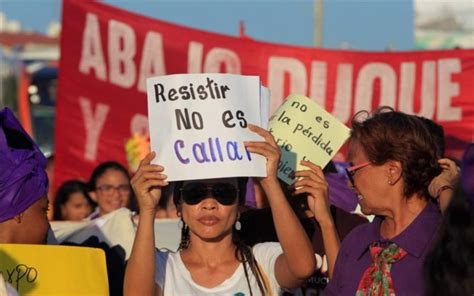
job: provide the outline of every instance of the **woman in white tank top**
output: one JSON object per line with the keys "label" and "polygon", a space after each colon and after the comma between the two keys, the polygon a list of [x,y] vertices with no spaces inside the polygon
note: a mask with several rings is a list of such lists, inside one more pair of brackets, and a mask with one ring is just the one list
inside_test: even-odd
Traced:
{"label": "woman in white tank top", "polygon": [[[155,250],[154,239],[154,221],[156,208],[161,196],[161,188],[167,185],[166,176],[166,169],[158,165],[152,165],[151,161],[155,156],[154,151],[146,156],[132,180],[132,186],[139,202],[140,212],[138,227],[132,251],[126,271],[124,289],[125,295],[279,295],[282,290],[299,287],[304,280],[311,275],[315,267],[315,259],[311,244],[303,229],[283,193],[277,179],[277,169],[280,157],[280,151],[271,134],[262,128],[249,125],[250,130],[263,137],[265,141],[244,143],[249,152],[261,154],[267,159],[267,176],[258,179],[268,198],[272,211],[275,226],[280,243],[263,243],[250,248],[240,241],[238,234],[239,205],[244,203],[246,178],[225,178],[201,180],[193,180],[175,183],[174,199],[179,215],[182,220],[182,239],[178,252],[163,252]],[[328,192],[320,168],[310,163],[304,163],[310,169],[296,174],[304,180],[298,182],[298,193]]]}

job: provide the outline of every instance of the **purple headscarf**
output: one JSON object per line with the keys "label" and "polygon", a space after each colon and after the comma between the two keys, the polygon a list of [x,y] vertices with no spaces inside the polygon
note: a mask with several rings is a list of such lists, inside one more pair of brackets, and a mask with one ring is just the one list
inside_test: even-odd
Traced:
{"label": "purple headscarf", "polygon": [[47,194],[48,184],[48,179],[45,171],[46,163],[46,159],[37,145],[25,131],[15,117],[10,109],[4,108],[0,113],[0,222],[6,221],[23,212],[38,200]]}

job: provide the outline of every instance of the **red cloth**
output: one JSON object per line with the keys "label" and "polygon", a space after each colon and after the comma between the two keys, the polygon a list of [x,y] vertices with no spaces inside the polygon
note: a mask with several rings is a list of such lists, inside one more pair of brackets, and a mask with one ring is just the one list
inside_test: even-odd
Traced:
{"label": "red cloth", "polygon": [[396,294],[393,287],[393,281],[391,275],[391,266],[407,255],[408,253],[394,243],[392,243],[386,247],[382,247],[377,243],[375,243],[370,246],[370,252],[373,262],[371,266],[369,266],[362,276],[361,280],[360,280],[356,296],[385,296],[389,295],[391,296]]}

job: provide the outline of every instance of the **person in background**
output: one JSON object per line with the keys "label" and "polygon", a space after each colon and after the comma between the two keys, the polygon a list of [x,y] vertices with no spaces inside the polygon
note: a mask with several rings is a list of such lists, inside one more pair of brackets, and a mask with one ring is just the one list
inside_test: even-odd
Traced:
{"label": "person in background", "polygon": [[474,291],[474,185],[474,143],[470,143],[467,147],[464,153],[461,164],[461,182],[456,188],[444,216],[440,231],[439,239],[431,252],[427,255],[424,267],[424,275],[426,291],[426,295],[440,296],[471,295]]}
{"label": "person in background", "polygon": [[[349,147],[349,159],[353,165],[347,169],[347,173],[358,196],[362,212],[367,215],[372,214],[377,216],[371,223],[364,224],[354,229],[343,241],[337,257],[333,276],[324,295],[424,295],[424,289],[422,268],[425,256],[431,249],[436,239],[441,218],[441,214],[438,207],[430,201],[428,187],[432,179],[441,173],[441,168],[437,161],[436,141],[425,126],[418,118],[385,107],[378,109],[371,115],[364,111],[357,113],[352,120],[352,128]],[[359,121],[361,115],[368,115],[365,119]]]}
{"label": "person in background", "polygon": [[454,190],[457,186],[459,182],[460,176],[460,169],[453,160],[446,158],[442,158],[437,161],[442,169],[442,172],[432,180],[428,187],[429,193],[434,199],[437,202],[442,213],[444,213],[450,203]]}
{"label": "person in background", "polygon": [[94,169],[91,175],[89,183],[89,194],[93,201],[98,205],[96,209],[89,218],[93,219],[104,215],[121,208],[126,207],[133,211],[135,208],[134,196],[130,186],[130,177],[126,168],[117,162],[113,161],[108,161],[100,164]]}
{"label": "person in background", "polygon": [[79,180],[70,180],[63,183],[58,190],[54,202],[53,220],[81,221],[90,215],[95,205],[88,193],[88,188],[87,184]]}
{"label": "person in background", "polygon": [[[130,178],[127,169],[119,163],[114,161],[107,161],[99,164],[93,171],[89,180],[89,194],[91,198],[97,205],[95,211],[87,218],[95,221],[98,228],[102,233],[104,227],[110,226],[110,223],[103,223],[102,217],[107,215],[106,219],[113,219],[117,217],[112,213],[118,209],[128,208],[133,213],[124,213],[123,211],[119,217],[127,217],[122,221],[127,225],[132,224],[134,205],[134,196],[130,184]],[[126,254],[121,245],[108,245],[108,242],[99,241],[98,237],[91,236],[79,244],[80,246],[93,247],[99,247],[105,251],[107,263],[107,272],[109,283],[110,295],[123,295],[123,282],[125,270],[125,258]],[[128,235],[127,231],[124,235]]]}
{"label": "person in background", "polygon": [[428,190],[432,198],[438,203],[440,210],[444,213],[450,201],[454,188],[456,187],[459,180],[459,175],[460,169],[454,161],[448,158],[445,158],[445,140],[443,127],[432,120],[421,116],[414,116],[417,118],[423,123],[433,137],[435,141],[436,158],[442,169],[442,172],[432,180],[428,188]]}
{"label": "person in background", "polygon": [[[201,180],[190,180],[175,183],[175,192],[173,196],[183,222],[180,248],[178,252],[156,252],[154,244],[154,223],[156,208],[162,193],[161,188],[168,185],[163,167],[150,164],[155,155],[151,153],[142,161],[138,170],[132,181],[132,185],[138,197],[140,208],[139,223],[131,255],[127,267],[124,288],[125,295],[201,295],[205,294],[224,295],[278,295],[282,288],[296,288],[314,271],[315,260],[310,243],[295,214],[289,205],[278,183],[276,172],[280,156],[280,150],[269,132],[249,124],[249,129],[263,137],[265,141],[244,143],[248,151],[266,156],[267,162],[267,176],[258,179],[268,198],[280,243],[266,243],[257,245],[251,248],[243,243],[238,237],[236,231],[239,227],[239,206],[244,203],[247,184],[247,178],[225,178]],[[319,174],[309,172],[305,172],[304,179],[321,190],[318,186]],[[308,193],[314,189],[302,182],[300,190]]]}
{"label": "person in background", "polygon": [[0,239],[0,243],[45,244],[49,227],[49,222],[47,217],[48,203],[47,195],[48,189],[48,179],[45,171],[46,159],[37,145],[25,131],[10,109],[4,108],[0,113]]}
{"label": "person in background", "polygon": [[445,212],[439,234],[439,239],[426,257],[424,268],[424,280],[426,292],[425,295],[434,296],[447,296],[470,295],[474,294],[474,208],[472,202],[464,191],[460,185],[455,190],[451,200]]}

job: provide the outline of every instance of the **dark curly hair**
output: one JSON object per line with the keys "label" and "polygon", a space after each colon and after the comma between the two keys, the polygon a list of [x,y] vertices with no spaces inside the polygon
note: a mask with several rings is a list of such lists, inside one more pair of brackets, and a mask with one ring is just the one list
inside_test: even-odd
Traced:
{"label": "dark curly hair", "polygon": [[[404,196],[409,197],[415,194],[419,194],[425,198],[429,198],[428,186],[433,178],[441,173],[441,168],[438,163],[438,153],[437,149],[438,145],[435,138],[431,134],[425,123],[415,116],[395,111],[389,107],[381,107],[372,114],[366,111],[361,111],[355,114],[352,120],[351,140],[358,142],[371,162],[376,165],[381,165],[390,160],[399,161],[402,167],[402,174],[404,185]],[[360,120],[362,116],[366,116],[364,120]]]}

